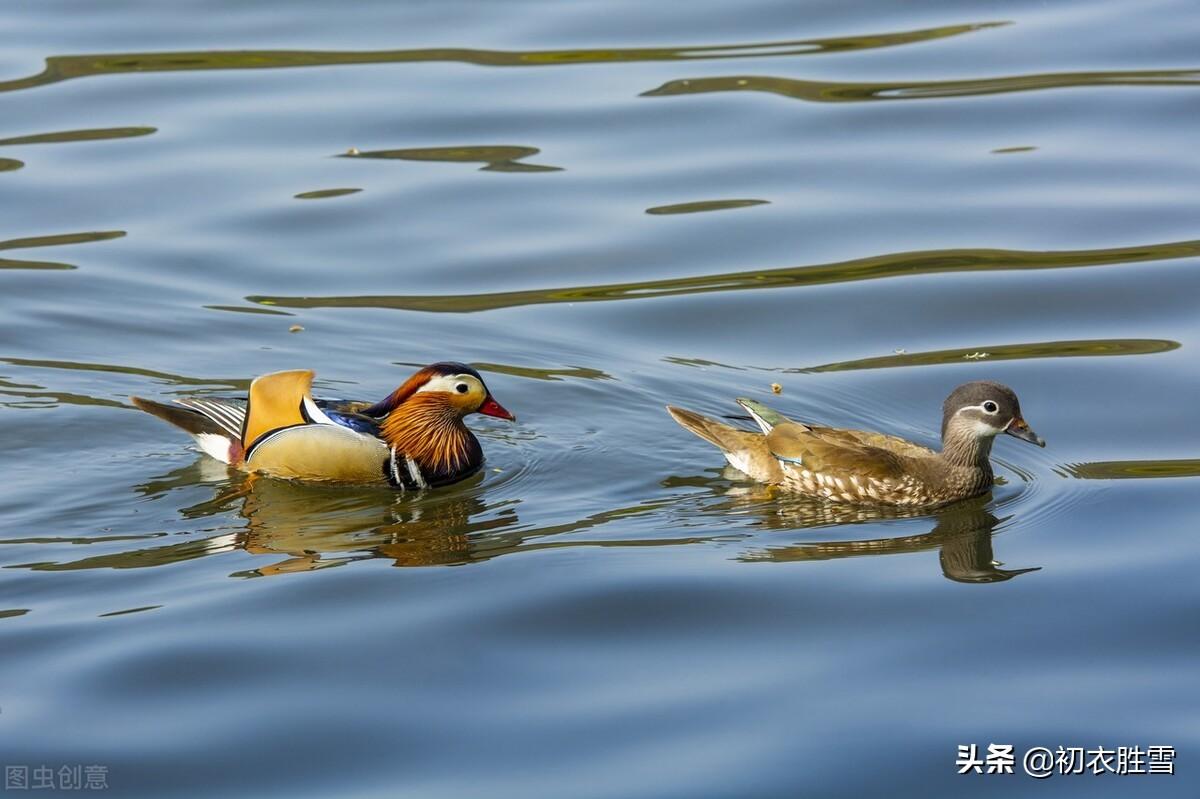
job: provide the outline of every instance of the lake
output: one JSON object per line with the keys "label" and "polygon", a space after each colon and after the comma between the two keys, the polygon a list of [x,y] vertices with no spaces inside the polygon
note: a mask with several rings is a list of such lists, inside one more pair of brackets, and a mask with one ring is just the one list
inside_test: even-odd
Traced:
{"label": "lake", "polygon": [[[1200,9],[1184,0],[1038,3],[628,2],[45,2],[0,8],[0,539],[0,746],[9,790],[105,788],[112,797],[376,797],[1195,796],[1200,789],[1198,393],[1200,382]],[[417,495],[246,478],[201,455],[185,435],[132,408],[127,397],[239,396],[260,373],[314,368],[319,396],[379,400],[423,363],[471,362],[518,423],[470,417],[488,458],[482,474],[450,488]],[[923,514],[824,505],[755,485],[665,414],[668,402],[715,416],[739,414],[734,397],[752,396],[796,418],[883,431],[936,445],[943,397],[957,384],[981,378],[1012,385],[1045,450],[1002,436],[993,453],[1000,482],[989,495]],[[1156,751],[1154,767],[1027,777],[1024,756],[1032,747]],[[960,747],[1014,746],[1015,773],[959,773]]]}

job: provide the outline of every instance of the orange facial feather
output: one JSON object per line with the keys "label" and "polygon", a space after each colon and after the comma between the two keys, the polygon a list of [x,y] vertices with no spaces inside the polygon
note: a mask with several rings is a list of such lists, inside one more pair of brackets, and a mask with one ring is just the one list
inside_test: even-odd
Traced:
{"label": "orange facial feather", "polygon": [[[399,452],[414,459],[422,468],[447,473],[452,473],[469,466],[471,433],[462,421],[461,414],[439,393],[411,394],[387,416],[381,427],[382,437]],[[396,393],[404,390],[411,380]]]}

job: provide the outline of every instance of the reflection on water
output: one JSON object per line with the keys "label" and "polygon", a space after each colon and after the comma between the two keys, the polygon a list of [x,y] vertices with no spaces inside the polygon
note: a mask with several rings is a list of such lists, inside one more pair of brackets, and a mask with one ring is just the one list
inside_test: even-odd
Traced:
{"label": "reflection on water", "polygon": [[524,163],[520,160],[540,153],[539,148],[523,146],[491,145],[480,146],[413,148],[344,153],[338,157],[372,159],[392,159],[418,161],[435,161],[486,164],[479,170],[502,172],[551,172],[562,171],[561,167]]}
{"label": "reflection on water", "polygon": [[815,81],[767,76],[732,76],[674,80],[641,94],[645,97],[653,97],[720,92],[754,91],[770,93],[794,99],[821,103],[924,99],[978,96],[1001,93],[1084,87],[1123,86],[1200,86],[1200,70],[1180,70],[1109,72],[1083,72],[1013,76],[979,79],[897,83],[870,83]]}
{"label": "reflection on water", "polygon": [[294,195],[294,199],[301,199],[305,200],[314,199],[321,199],[337,197],[358,193],[363,190],[360,188],[333,188],[303,192]]}
{"label": "reflection on water", "polygon": [[13,171],[24,167],[24,163],[18,160],[9,158],[0,158],[0,172],[9,171]]}
{"label": "reflection on water", "polygon": [[[109,240],[126,236],[125,231],[112,230],[108,231],[94,231],[78,233],[29,237],[0,241],[0,250],[58,246]],[[0,258],[0,269],[59,270],[72,270],[78,268],[70,264],[54,262],[8,259]]]}
{"label": "reflection on water", "polygon": [[19,367],[77,372],[100,372],[145,377],[165,384],[203,388],[214,388],[218,391],[248,391],[251,379],[235,378],[199,378],[168,372],[118,364],[91,363],[61,360],[34,359],[13,357],[0,357],[0,362]]}
{"label": "reflection on water", "polygon": [[[900,554],[939,549],[943,575],[958,582],[998,582],[1040,568],[1004,569],[993,559],[991,539],[995,528],[1010,517],[999,519],[988,510],[991,496],[974,498],[936,512],[934,529],[924,534],[856,540],[821,540],[783,545],[765,544],[755,529],[778,533],[929,517],[917,510],[832,504],[767,488],[705,477],[670,478],[662,484],[672,492],[666,497],[587,516],[572,522],[539,527],[521,524],[517,500],[489,500],[481,489],[482,475],[443,491],[408,497],[375,487],[312,485],[233,472],[209,459],[203,458],[133,488],[143,498],[160,498],[204,482],[215,486],[211,498],[178,509],[183,518],[195,520],[234,515],[242,520],[238,528],[212,537],[190,537],[186,540],[61,561],[42,561],[9,565],[41,572],[157,567],[237,551],[268,558],[270,563],[231,573],[232,577],[270,576],[321,569],[378,557],[403,567],[462,565],[523,551],[580,547],[668,547],[724,541],[747,541],[738,561],[796,562],[858,556]],[[612,521],[651,517],[685,519],[695,515],[749,522],[748,532],[679,537],[570,538],[574,534]],[[142,536],[102,536],[66,539],[5,538],[2,544],[55,543],[91,544],[162,538],[162,533]]]}
{"label": "reflection on water", "polygon": [[556,288],[468,295],[276,296],[251,295],[245,300],[257,304],[295,308],[371,308],[462,313],[543,304],[606,301],[842,283],[917,275],[969,272],[1079,268],[1200,257],[1200,239],[1137,246],[1088,250],[1040,251],[986,249],[952,249],[896,253],[825,264],[626,283]]}
{"label": "reflection on water", "polygon": [[728,199],[722,200],[699,201],[669,205],[657,206],[646,209],[646,214],[657,215],[685,214],[750,207],[757,205],[769,204],[768,200],[752,199]]}
{"label": "reflection on water", "polygon": [[[1005,581],[1040,568],[1004,569],[994,558],[992,544],[993,531],[1001,523],[1009,518],[999,519],[984,507],[991,497],[963,501],[936,513],[936,524],[925,534],[872,539],[824,541],[812,541],[782,546],[771,546],[751,551],[741,559],[751,561],[792,562],[875,555],[903,554],[938,549],[943,576],[953,581],[967,583],[987,583]],[[797,527],[830,525],[868,520],[864,515],[854,519],[825,512],[825,508],[792,507],[782,512],[785,517],[794,520]]]}
{"label": "reflection on water", "polygon": [[0,92],[28,89],[82,77],[131,73],[290,68],[415,62],[456,62],[496,67],[543,66],[661,61],[683,61],[837,53],[918,43],[975,32],[1008,24],[1004,22],[983,22],[914,30],[854,36],[741,44],[673,47],[527,51],[519,52],[457,48],[431,48],[378,51],[298,51],[268,50],[246,51],[202,51],[163,53],[133,53],[48,57],[43,72],[23,78],[0,82]]}
{"label": "reflection on water", "polygon": [[[238,550],[254,555],[273,556],[270,564],[232,573],[232,577],[263,576],[308,571],[374,558],[390,559],[396,567],[461,565],[522,551],[568,547],[622,547],[677,546],[709,542],[729,536],[708,536],[566,540],[556,539],[614,521],[660,514],[673,500],[655,500],[628,507],[617,507],[565,523],[540,526],[522,525],[517,513],[518,500],[488,500],[481,486],[482,474],[447,489],[409,497],[376,487],[314,485],[237,473],[205,457],[134,487],[137,495],[156,499],[206,482],[216,487],[211,498],[178,508],[179,516],[191,520],[237,515],[243,522],[236,530],[218,535],[75,559],[12,564],[8,567],[42,571],[63,571],[157,567]],[[127,540],[161,539],[161,534],[138,536],[104,536],[71,538],[16,538],[0,540],[0,544],[58,543],[91,544]]]}
{"label": "reflection on water", "polygon": [[1177,349],[1182,345],[1177,341],[1149,339],[1115,339],[1103,340],[1063,341],[970,347],[914,353],[897,353],[892,355],[826,364],[807,368],[778,370],[784,372],[811,373],[888,368],[956,363],[966,360],[980,360],[999,361],[1021,359],[1133,355],[1157,354]]}
{"label": "reflection on water", "polygon": [[937,549],[943,575],[952,581],[968,583],[1001,582],[1041,568],[1004,569],[994,558],[991,539],[998,526],[1011,520],[1012,516],[997,518],[991,511],[993,496],[983,495],[951,505],[933,512],[883,506],[878,507],[828,503],[813,498],[782,491],[770,486],[746,486],[740,474],[726,467],[723,474],[739,482],[732,484],[706,478],[673,478],[664,484],[674,487],[703,486],[711,493],[702,496],[704,513],[722,517],[749,517],[755,526],[778,533],[855,525],[868,525],[906,519],[932,519],[935,525],[928,533],[863,539],[809,540],[797,543],[762,545],[760,536],[737,559],[747,562],[784,562],[817,561],[851,557],[903,554]]}
{"label": "reflection on water", "polygon": [[62,143],[136,137],[154,134],[158,130],[153,127],[119,127],[114,128],[74,130],[22,136],[4,139],[0,139],[0,145],[21,145],[47,143]]}
{"label": "reflection on water", "polygon": [[1175,460],[1126,460],[1068,464],[1058,470],[1061,475],[1083,479],[1127,479],[1200,477],[1200,459],[1177,459]]}

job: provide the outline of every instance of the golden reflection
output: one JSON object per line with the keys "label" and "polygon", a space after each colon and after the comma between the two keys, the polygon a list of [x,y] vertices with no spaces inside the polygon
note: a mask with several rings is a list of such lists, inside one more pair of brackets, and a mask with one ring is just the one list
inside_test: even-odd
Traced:
{"label": "golden reflection", "polygon": [[[269,562],[230,574],[235,577],[257,577],[310,571],[380,557],[399,567],[464,565],[522,551],[568,547],[623,547],[676,546],[728,539],[729,535],[571,540],[570,535],[612,522],[650,516],[666,509],[676,498],[666,498],[608,510],[561,523],[536,527],[521,522],[517,514],[518,500],[486,500],[481,489],[482,475],[438,492],[406,497],[388,489],[349,486],[317,486],[231,472],[213,460],[203,458],[134,487],[137,494],[152,500],[210,484],[211,495],[177,510],[183,519],[199,521],[234,515],[242,524],[222,534],[162,543],[162,535],[70,539],[72,543],[86,544],[154,537],[155,546],[61,562],[46,561],[9,566],[40,571],[59,571],[155,567],[238,551],[264,557]],[[28,539],[11,539],[0,543],[31,543]]]}
{"label": "golden reflection", "polygon": [[961,35],[1009,24],[1005,22],[983,22],[876,34],[743,44],[641,48],[618,48],[550,51],[505,51],[452,48],[370,51],[324,51],[280,50],[206,51],[49,56],[41,73],[0,83],[0,92],[30,89],[72,79],[102,75],[182,71],[271,69],[395,63],[452,62],[498,67],[526,67],[635,62],[708,60],[835,53],[905,45]]}
{"label": "golden reflection", "polygon": [[1200,239],[1125,247],[1087,250],[1038,251],[993,249],[953,249],[901,252],[831,263],[627,283],[555,288],[481,294],[436,295],[298,296],[249,296],[245,299],[254,304],[292,308],[381,308],[435,312],[465,313],[542,304],[612,301],[732,291],[810,286],[932,274],[1077,268],[1180,259],[1200,256]]}
{"label": "golden reflection", "polygon": [[1052,89],[1113,86],[1200,86],[1200,70],[1082,72],[1024,75],[962,80],[911,82],[843,82],[815,81],[769,76],[741,75],[672,80],[639,96],[654,97],[722,92],[766,92],[793,99],[824,103],[905,100],[964,97]]}

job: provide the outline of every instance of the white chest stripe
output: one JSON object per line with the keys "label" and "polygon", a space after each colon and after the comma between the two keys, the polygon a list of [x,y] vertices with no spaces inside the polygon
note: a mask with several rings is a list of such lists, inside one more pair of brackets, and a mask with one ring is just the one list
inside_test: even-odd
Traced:
{"label": "white chest stripe", "polygon": [[428,485],[415,461],[410,457],[406,457],[406,462],[408,473],[415,484],[421,489],[427,489]]}
{"label": "white chest stripe", "polygon": [[396,448],[392,446],[390,452],[389,467],[393,484],[402,491],[406,490],[399,473],[396,455]]}

